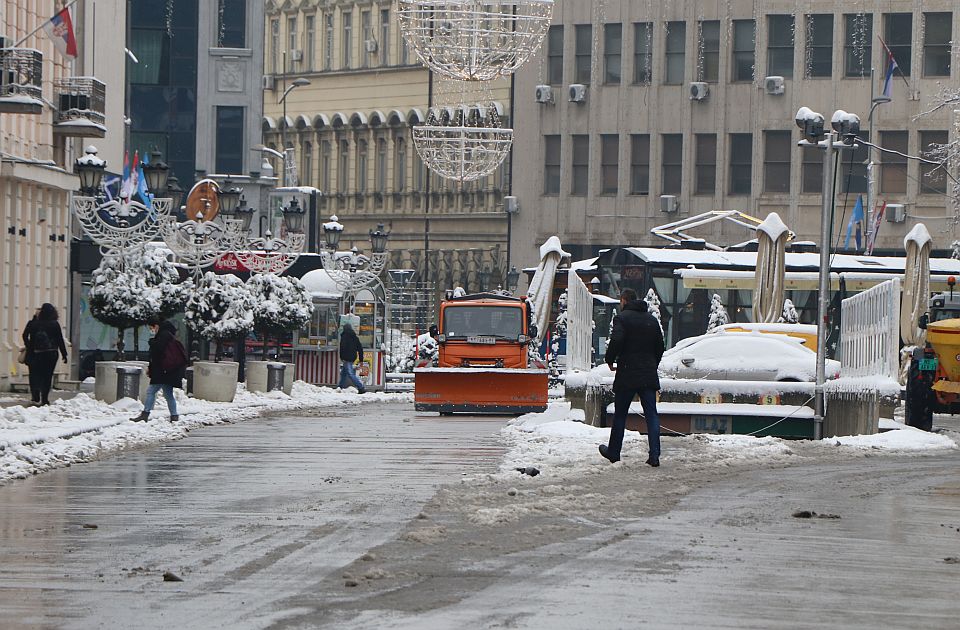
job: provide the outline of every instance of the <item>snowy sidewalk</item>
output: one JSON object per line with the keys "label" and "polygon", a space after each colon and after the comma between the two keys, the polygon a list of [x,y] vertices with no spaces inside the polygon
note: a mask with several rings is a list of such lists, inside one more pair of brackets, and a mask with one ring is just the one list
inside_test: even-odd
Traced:
{"label": "snowy sidewalk", "polygon": [[[356,405],[366,402],[405,401],[412,400],[410,394],[378,393],[357,394],[350,391],[340,391],[296,382],[291,397],[279,392],[253,394],[240,385],[234,403],[213,403],[186,397],[181,390],[176,390],[180,419],[178,423],[170,423],[165,402],[160,397],[149,422],[137,423],[129,421],[143,409],[140,402],[127,399],[109,405],[82,393],[60,399],[45,407],[26,407],[14,404],[0,409],[0,484],[14,478],[23,478],[43,471],[97,458],[103,454],[135,446],[148,445],[184,437],[190,429],[257,417],[267,411],[283,411]],[[2,400],[8,405],[11,401],[9,397]]]}

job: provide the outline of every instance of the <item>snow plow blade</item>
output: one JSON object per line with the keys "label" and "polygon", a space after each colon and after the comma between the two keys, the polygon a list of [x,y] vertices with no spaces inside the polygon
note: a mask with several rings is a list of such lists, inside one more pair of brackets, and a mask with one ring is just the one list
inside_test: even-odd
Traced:
{"label": "snow plow blade", "polygon": [[415,410],[448,413],[472,413],[517,414],[544,412],[547,408],[548,388],[548,375],[546,370],[529,369],[477,368],[417,368],[415,372]]}

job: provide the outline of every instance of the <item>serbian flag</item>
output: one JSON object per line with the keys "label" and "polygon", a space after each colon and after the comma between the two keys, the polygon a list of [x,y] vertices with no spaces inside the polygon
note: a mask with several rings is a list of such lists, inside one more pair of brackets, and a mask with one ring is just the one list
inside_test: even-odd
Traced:
{"label": "serbian flag", "polygon": [[69,9],[64,8],[45,23],[43,27],[45,31],[52,40],[57,50],[63,55],[71,59],[76,59],[78,55],[77,45]]}
{"label": "serbian flag", "polygon": [[882,94],[889,99],[892,99],[892,89],[894,72],[899,68],[892,52],[884,45],[886,49],[888,57],[888,65],[885,77]]}

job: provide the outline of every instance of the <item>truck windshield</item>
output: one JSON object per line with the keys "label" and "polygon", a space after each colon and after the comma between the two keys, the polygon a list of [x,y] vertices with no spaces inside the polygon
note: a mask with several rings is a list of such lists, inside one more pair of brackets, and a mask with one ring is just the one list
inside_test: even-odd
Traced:
{"label": "truck windshield", "polygon": [[448,338],[463,338],[477,336],[486,336],[507,339],[516,339],[523,332],[522,309],[517,307],[465,306],[446,307],[444,311],[443,332]]}

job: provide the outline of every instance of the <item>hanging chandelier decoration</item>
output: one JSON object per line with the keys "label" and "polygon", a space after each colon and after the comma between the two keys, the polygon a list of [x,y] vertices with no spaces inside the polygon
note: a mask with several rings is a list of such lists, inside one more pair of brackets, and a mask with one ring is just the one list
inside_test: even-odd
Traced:
{"label": "hanging chandelier decoration", "polygon": [[475,181],[494,172],[506,158],[512,146],[513,129],[503,129],[495,106],[473,106],[461,105],[456,108],[449,107],[433,108],[429,111],[426,124],[413,129],[414,144],[423,162],[435,173],[445,178],[462,182]]}

